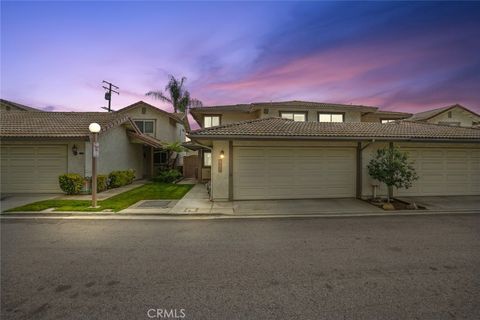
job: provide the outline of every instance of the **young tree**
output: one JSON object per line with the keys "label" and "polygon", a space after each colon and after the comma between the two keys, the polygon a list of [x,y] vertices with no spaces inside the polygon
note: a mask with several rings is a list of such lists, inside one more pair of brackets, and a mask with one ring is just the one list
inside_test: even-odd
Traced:
{"label": "young tree", "polygon": [[377,150],[375,157],[370,162],[367,167],[370,176],[379,181],[386,184],[388,188],[388,203],[393,196],[393,187],[400,188],[405,188],[407,189],[411,187],[414,181],[418,179],[418,176],[413,166],[408,160],[408,153],[400,150],[392,145],[390,147]]}
{"label": "young tree", "polygon": [[170,169],[174,168],[180,153],[185,151],[185,149],[181,144],[180,142],[173,142],[168,144],[164,147],[167,152],[167,156],[168,162],[167,164]]}
{"label": "young tree", "polygon": [[165,92],[169,95],[165,95],[163,91],[159,90],[146,92],[146,96],[151,96],[159,100],[166,102],[171,103],[174,109],[174,112],[185,112],[188,107],[192,106],[197,107],[202,106],[202,101],[190,97],[190,93],[185,89],[184,84],[186,77],[182,77],[181,79],[176,79],[173,75],[169,75],[169,81],[165,88]]}

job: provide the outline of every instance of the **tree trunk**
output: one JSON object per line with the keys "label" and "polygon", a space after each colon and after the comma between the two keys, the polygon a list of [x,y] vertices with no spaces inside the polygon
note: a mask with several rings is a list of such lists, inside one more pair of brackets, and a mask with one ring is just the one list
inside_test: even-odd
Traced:
{"label": "tree trunk", "polygon": [[388,194],[387,198],[388,202],[392,202],[391,201],[393,198],[393,186],[388,186]]}

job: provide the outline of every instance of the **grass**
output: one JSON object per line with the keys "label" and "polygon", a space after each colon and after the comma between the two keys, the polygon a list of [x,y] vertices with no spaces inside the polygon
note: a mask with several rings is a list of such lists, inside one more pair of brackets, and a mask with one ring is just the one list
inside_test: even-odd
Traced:
{"label": "grass", "polygon": [[98,201],[99,208],[91,208],[91,201],[83,200],[48,200],[36,202],[26,205],[14,208],[7,211],[8,212],[42,211],[51,208],[55,208],[55,211],[68,211],[91,212],[97,212],[109,209],[115,212],[122,210],[142,200],[172,199],[180,199],[194,186],[187,184],[149,183],[114,196],[105,200]]}

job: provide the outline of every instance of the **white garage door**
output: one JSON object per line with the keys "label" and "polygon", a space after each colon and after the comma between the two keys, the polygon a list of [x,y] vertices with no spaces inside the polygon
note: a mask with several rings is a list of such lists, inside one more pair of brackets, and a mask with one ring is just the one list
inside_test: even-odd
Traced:
{"label": "white garage door", "polygon": [[67,145],[1,145],[1,181],[2,193],[18,193],[22,192],[35,193],[43,193],[60,192],[58,181],[58,176],[67,172]]}
{"label": "white garage door", "polygon": [[235,147],[233,151],[234,155],[233,174],[233,195],[235,200],[262,199],[293,199],[339,197],[354,197],[355,193],[356,169],[355,148],[275,148]]}
{"label": "white garage door", "polygon": [[436,195],[480,195],[480,149],[426,148],[405,148],[404,150],[409,152],[410,158],[413,162],[419,178],[409,190],[401,189],[396,192],[397,195],[421,196]]}

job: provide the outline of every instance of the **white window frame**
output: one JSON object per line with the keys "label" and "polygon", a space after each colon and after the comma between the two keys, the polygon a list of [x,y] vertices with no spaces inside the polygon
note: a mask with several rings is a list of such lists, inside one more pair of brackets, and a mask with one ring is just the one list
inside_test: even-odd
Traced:
{"label": "white window frame", "polygon": [[[293,120],[299,122],[306,122],[307,120],[307,112],[293,111],[280,111],[280,117],[283,118]],[[294,118],[297,116],[302,116],[303,118],[303,120],[298,119]],[[290,115],[292,116],[289,116]]]}
{"label": "white window frame", "polygon": [[[210,127],[219,126],[221,123],[221,119],[220,115],[205,115],[204,114],[203,119],[204,128],[208,128]],[[218,121],[214,121],[214,119],[218,119]],[[207,120],[208,118],[208,122]]]}
{"label": "white window frame", "polygon": [[[317,116],[317,117],[318,122],[330,123],[334,122],[337,123],[341,123],[345,122],[345,114],[340,112],[319,112]],[[335,115],[339,115],[342,117],[342,121],[333,121],[333,116]],[[321,116],[325,116],[329,117],[329,121],[321,121]]]}
{"label": "white window frame", "polygon": [[381,119],[381,123],[383,124],[390,123],[396,121],[396,119]]}
{"label": "white window frame", "polygon": [[[134,119],[134,121],[137,126],[142,133],[151,135],[155,135],[155,120],[151,119]],[[146,132],[144,131],[145,127],[145,123],[152,123],[152,132]],[[142,126],[138,126],[140,125],[137,123],[142,123]]]}
{"label": "white window frame", "polygon": [[212,165],[212,155],[211,151],[204,151],[203,153],[202,166],[205,167],[211,167]]}

